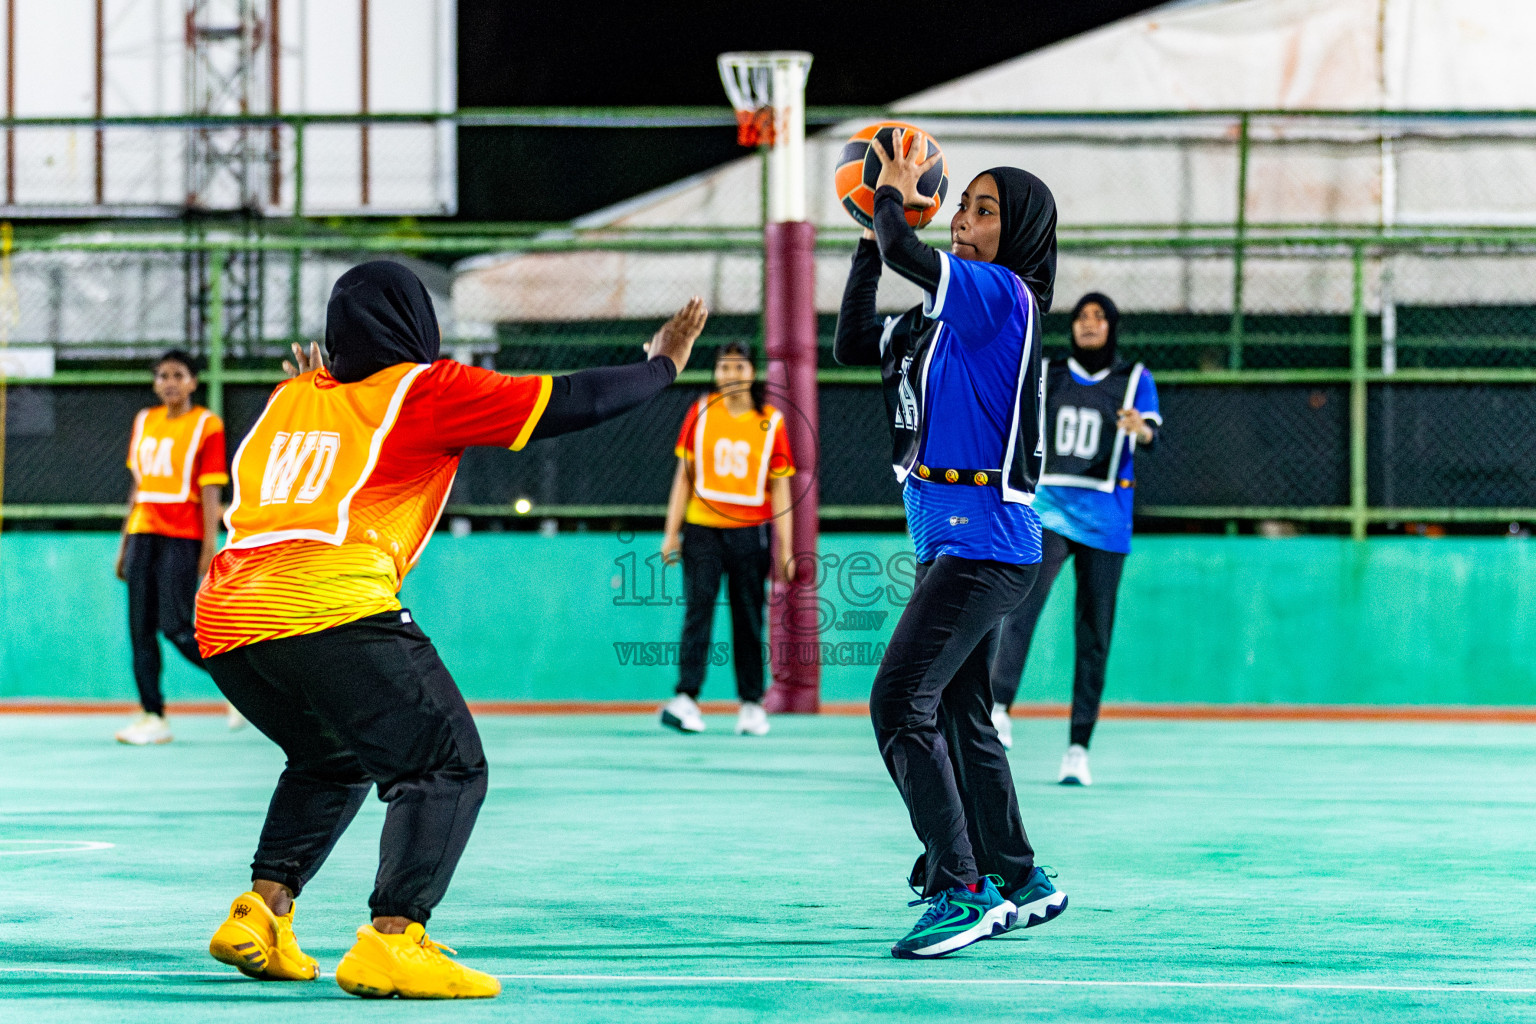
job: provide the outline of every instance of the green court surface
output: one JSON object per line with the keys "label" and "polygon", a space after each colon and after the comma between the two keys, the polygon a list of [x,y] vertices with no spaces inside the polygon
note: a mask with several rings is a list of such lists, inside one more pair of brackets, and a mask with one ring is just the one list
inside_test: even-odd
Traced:
{"label": "green court surface", "polygon": [[[330,981],[278,984],[246,980],[206,957],[206,939],[240,890],[280,756],[259,734],[228,734],[214,717],[179,719],[175,744],[134,750],[111,743],[112,718],[0,716],[0,879],[0,1021],[711,1021],[1472,1021],[1536,1020],[1536,857],[1536,728],[1504,725],[1106,721],[1095,741],[1092,789],[1052,785],[1067,730],[1061,721],[1020,721],[1013,761],[1026,821],[1043,863],[1054,866],[1071,906],[1055,923],[979,944],[943,962],[893,961],[887,948],[917,917],[902,879],[918,848],[863,718],[778,718],[768,739],[735,738],[722,718],[702,737],[678,737],[637,716],[482,718],[492,769],[491,792],[457,878],[430,929],[469,963],[505,979],[501,998],[483,1003],[368,1003],[346,996]],[[382,807],[372,800],[299,904],[297,934],[329,973],[364,919]]]}

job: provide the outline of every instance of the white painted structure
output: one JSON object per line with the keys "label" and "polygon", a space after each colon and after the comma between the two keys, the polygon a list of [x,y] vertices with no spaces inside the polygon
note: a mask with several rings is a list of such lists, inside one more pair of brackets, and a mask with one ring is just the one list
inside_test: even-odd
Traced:
{"label": "white painted structure", "polygon": [[797,222],[806,220],[805,127],[805,86],[813,55],[799,51],[764,51],[722,53],[717,60],[721,78],[739,118],[760,111],[770,112],[766,159],[767,194],[764,212],[769,223]]}
{"label": "white painted structure", "polygon": [[[1252,119],[1245,215],[1249,225],[1480,226],[1536,225],[1536,119],[1478,118],[1477,111],[1535,109],[1536,2],[1525,0],[1185,0],[1104,27],[902,100],[893,107],[941,140],[951,167],[951,205],[971,175],[996,164],[1020,165],[1040,175],[1056,193],[1063,230],[1080,232],[1099,226],[1231,225],[1238,219],[1239,120],[1226,112],[1243,109],[1295,111],[1301,117]],[[481,258],[464,262],[453,290],[461,324],[504,320],[657,317],[696,290],[722,312],[755,313],[762,303],[749,255],[595,253]],[[1094,258],[1070,253],[1061,260],[1057,294],[1070,297],[1094,287],[1112,292],[1126,309],[1207,312],[1230,311],[1233,292],[1230,259],[1165,256],[1144,259]],[[583,218],[583,227],[757,229],[762,208],[760,164],[748,157]],[[1523,259],[1463,261],[1453,278],[1435,260],[1395,259],[1392,302],[1526,302],[1536,268]],[[1256,312],[1348,310],[1351,296],[1348,261],[1250,260],[1245,307]],[[807,217],[821,229],[851,226],[831,189],[833,163],[853,125],[845,123],[807,140]],[[1174,119],[954,120],[945,111],[1212,111],[1210,115]],[[820,312],[835,312],[846,272],[845,256],[824,255],[818,260],[816,299]],[[1305,117],[1307,110],[1454,111],[1451,118]],[[915,290],[887,281],[881,303],[892,310],[915,302]],[[1380,305],[1380,265],[1373,264],[1366,287],[1373,307]]]}
{"label": "white painted structure", "polygon": [[[456,0],[99,0],[0,0],[0,58],[14,87],[14,103],[6,112],[15,117],[176,116],[196,110],[190,87],[188,17],[194,6],[208,25],[240,24],[243,6],[255,23],[249,114],[450,113],[456,108]],[[5,215],[157,215],[177,213],[187,200],[186,128],[118,127],[102,131],[98,169],[98,128],[73,126],[17,129],[9,136],[0,165],[0,205]],[[388,126],[314,125],[305,129],[304,211],[316,215],[452,214],[457,205],[454,125],[446,121],[426,121]],[[276,161],[263,160],[260,194],[265,213],[282,215],[294,208],[295,133],[283,128],[276,142]],[[270,154],[270,132],[261,132],[263,156]]]}
{"label": "white painted structure", "polygon": [[[182,254],[173,251],[123,252],[22,252],[12,257],[12,278],[16,301],[6,341],[14,352],[29,347],[50,352],[49,361],[11,365],[7,376],[49,376],[53,373],[52,352],[62,359],[147,357],[184,343],[186,278]],[[449,294],[451,275],[438,264],[392,254],[334,252],[307,254],[299,269],[300,327],[304,338],[322,339],[326,306],[333,283],[350,268],[367,259],[386,258],[407,264],[425,283],[446,339],[459,337]],[[264,268],[268,298],[261,333],[267,341],[257,354],[282,355],[290,328],[288,304],[290,263],[285,255],[268,259]],[[168,232],[164,240],[174,242],[178,236]]]}

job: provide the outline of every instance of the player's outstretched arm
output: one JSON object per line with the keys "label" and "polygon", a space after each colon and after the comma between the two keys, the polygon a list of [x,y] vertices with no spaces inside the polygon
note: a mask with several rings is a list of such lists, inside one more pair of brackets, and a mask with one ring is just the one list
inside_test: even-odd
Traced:
{"label": "player's outstretched arm", "polygon": [[674,374],[683,371],[691,354],[693,344],[702,332],[708,316],[708,308],[699,296],[693,296],[686,305],[662,326],[644,347],[651,360],[666,357],[671,359],[676,368]]}
{"label": "player's outstretched arm", "polygon": [[877,295],[881,266],[881,260],[873,232],[866,230],[856,250],[841,302],[833,347],[834,359],[842,365],[880,366],[880,340],[884,326],[877,312]]}
{"label": "player's outstretched arm", "polygon": [[128,524],[131,519],[133,509],[137,501],[137,484],[131,482],[127,500],[128,514],[125,518],[120,534],[120,543],[116,559],[114,572],[118,579],[126,582],[125,562],[127,531]]}
{"label": "player's outstretched arm", "polygon": [[883,261],[894,271],[931,293],[937,289],[940,278],[941,257],[938,251],[920,241],[905,216],[906,209],[931,207],[935,201],[918,193],[917,181],[940,158],[936,155],[923,162],[917,159],[916,146],[911,153],[904,153],[903,132],[898,131],[892,138],[893,152],[889,154],[878,144],[871,147],[882,165],[876,184],[874,204],[874,230]]}
{"label": "player's outstretched arm", "polygon": [[886,184],[876,192],[874,207],[875,232],[883,262],[894,271],[930,293],[936,292],[940,280],[941,256],[938,251],[922,242],[907,221],[899,190]]}
{"label": "player's outstretched arm", "polygon": [[645,362],[615,367],[599,367],[553,378],[549,401],[529,439],[537,439],[556,436],[589,427],[627,412],[658,394],[670,384],[687,364],[694,344],[707,321],[708,311],[701,298],[695,296],[662,327],[645,347],[650,358]]}
{"label": "player's outstretched arm", "polygon": [[693,488],[687,470],[687,459],[679,456],[669,497],[664,526],[664,534],[661,551],[665,564],[672,565],[680,562],[682,529],[688,500]]}

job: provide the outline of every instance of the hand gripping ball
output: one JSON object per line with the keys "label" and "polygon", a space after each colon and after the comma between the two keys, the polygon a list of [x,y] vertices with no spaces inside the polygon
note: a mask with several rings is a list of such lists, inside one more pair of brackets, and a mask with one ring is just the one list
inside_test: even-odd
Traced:
{"label": "hand gripping ball", "polygon": [[910,153],[915,145],[925,160],[937,153],[939,160],[923,175],[918,184],[919,193],[935,200],[935,205],[921,210],[907,209],[906,220],[915,228],[921,228],[932,220],[944,202],[948,187],[947,166],[940,147],[931,136],[909,124],[888,121],[871,125],[854,134],[844,146],[838,158],[834,174],[836,195],[846,211],[860,226],[869,229],[873,227],[873,206],[875,186],[881,170],[880,158],[870,149],[872,144],[882,145],[887,154],[893,154],[893,139],[897,130],[903,130],[904,153]]}

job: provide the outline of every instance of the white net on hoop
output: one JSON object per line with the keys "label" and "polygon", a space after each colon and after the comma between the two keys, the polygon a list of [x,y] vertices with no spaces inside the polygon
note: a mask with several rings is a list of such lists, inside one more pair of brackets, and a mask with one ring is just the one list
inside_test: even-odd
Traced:
{"label": "white net on hoop", "polygon": [[794,97],[780,94],[787,91],[800,95],[813,57],[808,53],[792,51],[775,52],[737,52],[721,54],[717,61],[722,82],[736,113],[739,145],[747,146],[774,145],[779,131],[778,114]]}

